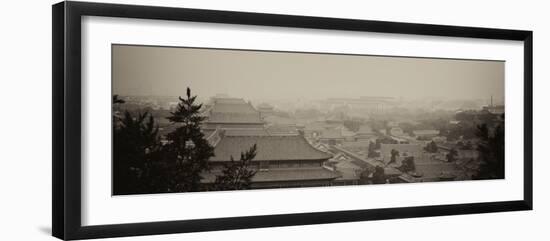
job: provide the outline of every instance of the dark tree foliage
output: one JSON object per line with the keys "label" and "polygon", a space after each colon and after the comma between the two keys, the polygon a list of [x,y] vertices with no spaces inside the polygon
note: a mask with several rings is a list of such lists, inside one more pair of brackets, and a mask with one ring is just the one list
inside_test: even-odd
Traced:
{"label": "dark tree foliage", "polygon": [[399,151],[398,151],[394,149],[392,149],[391,152],[391,157],[390,162],[387,163],[386,166],[392,163],[396,163],[397,156],[399,156]]}
{"label": "dark tree foliage", "polygon": [[450,150],[449,153],[446,154],[446,157],[448,162],[452,162],[456,161],[457,156],[458,158],[458,153],[456,149],[454,149],[454,148]]}
{"label": "dark tree foliage", "polygon": [[125,102],[124,100],[119,98],[119,96],[115,94],[114,96],[113,94],[113,99],[112,103],[115,104],[124,104]]}
{"label": "dark tree foliage", "polygon": [[473,150],[473,146],[471,142],[469,141],[465,142],[465,143],[463,147],[463,150]]}
{"label": "dark tree foliage", "polygon": [[475,137],[476,130],[476,126],[473,122],[469,122],[463,121],[458,124],[449,127],[445,130],[444,134],[447,138],[449,140],[468,139],[470,139]]}
{"label": "dark tree foliage", "polygon": [[252,177],[256,174],[256,170],[251,169],[252,160],[255,158],[257,149],[255,143],[249,150],[241,154],[240,160],[235,161],[232,156],[230,162],[224,164],[224,169],[221,175],[216,176],[216,179],[214,185],[214,190],[241,190],[250,188],[251,182]]}
{"label": "dark tree foliage", "polygon": [[157,136],[158,130],[153,118],[150,114],[146,112],[135,117],[126,111],[123,117],[114,117],[113,132],[113,194],[129,194],[146,193],[159,191],[155,173],[160,167],[160,163],[156,161],[159,155],[160,143]]}
{"label": "dark tree foliage", "polygon": [[380,156],[379,153],[376,152],[376,145],[373,141],[369,142],[368,153],[368,157],[371,158],[379,157]]}
{"label": "dark tree foliage", "polygon": [[493,133],[491,134],[486,124],[482,124],[478,128],[477,136],[482,140],[477,146],[478,151],[480,152],[480,157],[479,157],[482,162],[479,172],[474,177],[474,179],[499,179],[504,178],[504,163],[505,159],[504,144],[504,136],[505,138],[504,125],[499,123],[494,129]]}
{"label": "dark tree foliage", "polygon": [[431,153],[436,153],[438,151],[438,147],[436,143],[434,141],[430,141],[432,142],[428,143],[424,149],[428,152]]}
{"label": "dark tree foliage", "polygon": [[416,170],[415,161],[414,163],[414,158],[413,156],[409,156],[409,157],[404,158],[400,167],[396,168],[402,172],[409,172],[414,171]]}
{"label": "dark tree foliage", "polygon": [[[155,193],[201,191],[210,189],[201,184],[202,174],[210,171],[209,160],[214,154],[214,148],[208,143],[200,129],[201,122],[206,118],[200,115],[201,104],[195,104],[196,96],[191,96],[191,92],[188,87],[186,98],[181,98],[176,110],[166,118],[175,126],[174,130],[166,135],[168,142],[165,146],[160,143],[158,132],[159,128],[150,112],[141,113],[139,110],[127,111],[120,117],[118,113],[113,112],[113,183],[114,188],[113,193],[118,195],[125,194]],[[225,165],[221,175],[217,176],[213,190],[235,190],[246,189],[250,187],[251,179],[256,172],[250,169],[251,162],[256,155],[256,144],[247,151],[241,154],[240,160],[236,161],[231,156],[231,161]],[[114,94],[113,99],[114,109],[125,102]]]}
{"label": "dark tree foliage", "polygon": [[343,123],[343,124],[347,129],[351,131],[356,132],[359,130],[362,123],[361,121],[353,120],[345,120]]}
{"label": "dark tree foliage", "polygon": [[214,148],[208,143],[200,129],[201,122],[206,118],[201,116],[199,111],[203,104],[195,104],[196,96],[191,96],[191,91],[188,87],[186,98],[179,97],[180,102],[175,110],[168,118],[171,122],[178,126],[175,130],[167,135],[168,142],[164,147],[165,160],[170,172],[168,175],[171,179],[168,187],[170,192],[201,191],[201,185],[202,173],[210,169],[208,159],[214,155]]}
{"label": "dark tree foliage", "polygon": [[472,150],[473,148],[472,143],[470,141],[462,142],[464,141],[459,141],[457,144],[458,148],[461,150]]}
{"label": "dark tree foliage", "polygon": [[376,166],[372,177],[372,183],[375,184],[385,184],[386,182],[386,177],[385,173],[384,168],[380,166]]}

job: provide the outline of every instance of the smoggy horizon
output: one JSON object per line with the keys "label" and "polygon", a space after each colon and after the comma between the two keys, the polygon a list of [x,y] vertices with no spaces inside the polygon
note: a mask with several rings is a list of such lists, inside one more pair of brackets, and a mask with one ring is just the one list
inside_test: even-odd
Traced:
{"label": "smoggy horizon", "polygon": [[183,96],[188,86],[196,96],[211,97],[220,94],[247,99],[315,99],[338,98],[357,98],[361,96],[385,96],[409,99],[435,98],[454,99],[488,99],[492,96],[497,101],[504,100],[504,62],[499,61],[442,59],[404,57],[372,56],[259,51],[146,46],[112,45],[112,78],[113,94],[132,96]]}

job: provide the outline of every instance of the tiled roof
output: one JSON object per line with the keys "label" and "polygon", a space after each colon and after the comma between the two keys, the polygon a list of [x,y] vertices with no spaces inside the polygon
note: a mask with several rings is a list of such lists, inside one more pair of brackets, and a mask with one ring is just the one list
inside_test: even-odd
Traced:
{"label": "tiled roof", "polygon": [[216,146],[214,152],[216,155],[209,160],[214,161],[229,161],[231,155],[236,159],[240,157],[241,152],[246,151],[255,144],[257,145],[257,156],[253,159],[257,161],[278,160],[318,160],[331,158],[331,155],[316,149],[310,145],[304,137],[299,135],[297,136],[225,136]]}
{"label": "tiled roof", "polygon": [[339,139],[343,138],[341,130],[337,129],[331,129],[327,130],[323,130],[321,136],[322,139]]}
{"label": "tiled roof", "polygon": [[399,136],[404,135],[404,134],[403,130],[399,127],[394,127],[390,129],[390,134],[395,136]]}
{"label": "tiled roof", "polygon": [[256,107],[259,109],[271,109],[275,108],[271,105],[267,103],[264,102],[260,104]]}
{"label": "tiled roof", "polygon": [[208,116],[207,123],[263,123],[260,117],[260,113],[231,113],[227,112],[223,113],[224,112],[211,112]]}
{"label": "tiled roof", "polygon": [[251,105],[243,100],[243,102],[241,103],[214,103],[211,110],[209,110],[213,112],[228,113],[257,113],[257,110]]}
{"label": "tiled roof", "polygon": [[361,168],[365,169],[370,167],[368,162],[366,160],[362,159],[354,159],[350,161],[352,162],[350,163],[352,163],[357,166]]}
{"label": "tiled roof", "polygon": [[341,143],[343,148],[368,148],[371,142],[369,141],[346,141]]}
{"label": "tiled roof", "polygon": [[265,136],[270,134],[264,129],[262,128],[243,128],[241,129],[224,129],[224,135],[227,136]]}
{"label": "tiled roof", "polygon": [[256,173],[252,180],[254,182],[283,181],[296,181],[315,180],[334,179],[339,177],[341,175],[339,173],[320,167],[318,168],[305,168],[283,169],[271,169],[268,171],[261,171]]}
{"label": "tiled roof", "polygon": [[422,178],[438,178],[441,174],[450,173],[456,175],[460,175],[463,171],[453,163],[432,163],[428,164],[417,164],[415,165],[417,173],[421,173],[423,175]]}
{"label": "tiled roof", "polygon": [[[296,181],[319,180],[328,180],[337,178],[342,175],[338,172],[329,170],[325,168],[321,167],[317,167],[313,168],[284,168],[270,169],[266,171],[259,171],[252,177],[252,182],[263,182],[286,181]],[[214,183],[216,176],[222,174],[218,171],[214,170],[214,171],[202,174],[203,179],[202,182],[205,183]]]}
{"label": "tiled roof", "polygon": [[347,128],[344,126],[339,126],[334,129],[336,129],[341,131],[341,135],[344,137],[352,137],[356,135],[356,133],[352,131],[351,131]]}
{"label": "tiled roof", "polygon": [[440,131],[438,130],[414,130],[413,133],[415,135],[439,135]]}
{"label": "tiled roof", "polygon": [[210,107],[205,114],[208,118],[206,122],[211,123],[261,123],[260,113],[249,103],[246,102],[242,99],[238,99],[228,98],[226,99],[215,99]]}
{"label": "tiled roof", "polygon": [[362,125],[357,132],[357,135],[368,134],[374,134],[374,132],[373,132],[371,127],[367,125]]}
{"label": "tiled roof", "polygon": [[336,164],[336,170],[341,173],[342,176],[336,180],[356,180],[360,179],[362,168],[351,162],[345,161],[341,162]]}
{"label": "tiled roof", "polygon": [[207,130],[201,129],[201,131],[203,134],[205,138],[207,138],[212,135],[215,131],[216,130]]}
{"label": "tiled roof", "polygon": [[271,135],[298,135],[299,133],[296,126],[290,125],[271,125],[266,128],[266,131]]}
{"label": "tiled roof", "polygon": [[265,122],[274,124],[289,125],[295,124],[299,122],[299,120],[293,119],[293,118],[270,115],[268,116],[264,116],[263,119]]}

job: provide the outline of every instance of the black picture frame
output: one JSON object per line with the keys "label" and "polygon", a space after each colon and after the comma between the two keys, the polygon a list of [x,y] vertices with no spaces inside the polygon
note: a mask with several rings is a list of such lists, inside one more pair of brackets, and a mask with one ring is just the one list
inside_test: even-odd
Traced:
{"label": "black picture frame", "polygon": [[[52,6],[53,42],[52,46],[53,118],[53,161],[52,230],[53,236],[63,239],[80,239],[206,231],[299,225],[434,216],[526,210],[533,209],[532,169],[532,73],[533,33],[529,31],[390,22],[254,13],[127,5],[81,2],[61,2]],[[94,16],[220,23],[336,30],[423,35],[523,41],[524,46],[524,192],[522,200],[413,207],[358,210],[240,217],[154,222],[122,224],[91,226],[82,226],[81,221],[81,80],[81,20],[82,16]]]}

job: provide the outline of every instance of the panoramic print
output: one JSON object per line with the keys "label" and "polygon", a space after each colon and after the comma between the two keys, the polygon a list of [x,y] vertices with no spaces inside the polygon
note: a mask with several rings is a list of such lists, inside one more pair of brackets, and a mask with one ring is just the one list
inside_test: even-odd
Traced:
{"label": "panoramic print", "polygon": [[504,179],[504,128],[505,122],[504,89],[504,61],[451,59],[293,52],[127,45],[112,45],[112,194],[117,195],[308,187],[319,187],[498,179]]}

